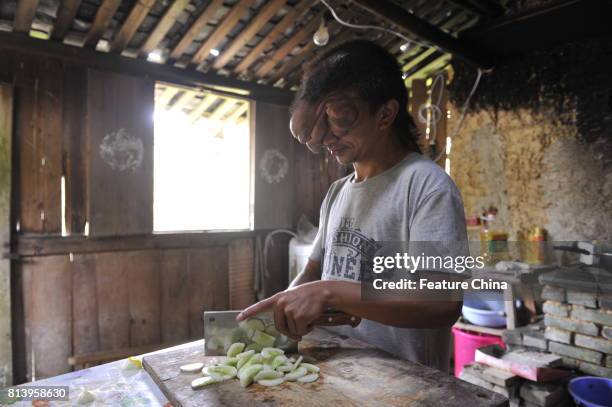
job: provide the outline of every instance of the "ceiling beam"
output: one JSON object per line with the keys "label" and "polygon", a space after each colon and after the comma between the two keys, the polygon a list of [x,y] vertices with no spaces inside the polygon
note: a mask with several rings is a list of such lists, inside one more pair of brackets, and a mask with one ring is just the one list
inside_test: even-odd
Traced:
{"label": "ceiling beam", "polygon": [[249,107],[250,103],[249,102],[245,102],[241,104],[240,104],[236,110],[230,114],[226,120],[226,121],[231,122],[235,122],[246,112],[248,112]]}
{"label": "ceiling beam", "polygon": [[65,37],[72,25],[82,0],[63,0],[58,10],[57,18],[54,26],[51,33],[51,37],[53,40],[62,41]]}
{"label": "ceiling beam", "polygon": [[187,90],[181,95],[171,107],[170,110],[180,112],[197,94],[196,92]]}
{"label": "ceiling beam", "polygon": [[496,2],[487,0],[446,0],[450,3],[454,5],[472,13],[476,15],[484,15],[490,17],[497,17],[502,15],[506,12],[503,6]]}
{"label": "ceiling beam", "polygon": [[16,2],[17,4],[13,27],[13,31],[19,33],[24,33],[28,34],[30,30],[35,14],[39,1],[37,0],[21,0]]}
{"label": "ceiling beam", "polygon": [[309,22],[298,31],[293,34],[287,41],[276,50],[272,56],[266,58],[266,61],[256,70],[256,76],[262,78],[266,76],[272,69],[298,45],[306,39],[306,38],[314,33],[320,24],[320,20],[324,13],[323,9],[312,18]]}
{"label": "ceiling beam", "polygon": [[185,7],[189,4],[189,0],[175,0],[166,11],[157,24],[153,31],[149,35],[141,47],[139,54],[141,57],[145,57],[157,47],[174,24],[179,16],[183,11]]}
{"label": "ceiling beam", "polygon": [[198,66],[204,62],[214,47],[218,45],[221,40],[230,32],[247,12],[252,4],[254,0],[239,0],[226,15],[222,21],[207,38],[194,55],[191,62]]}
{"label": "ceiling beam", "polygon": [[212,19],[223,4],[223,0],[213,0],[203,11],[184,34],[177,44],[170,53],[169,58],[171,60],[178,60],[184,53],[192,43],[196,37],[200,34],[208,22]]}
{"label": "ceiling beam", "polygon": [[208,118],[208,119],[213,120],[218,120],[222,119],[223,116],[235,106],[236,102],[236,100],[226,99],[224,99],[216,108],[211,114]]}
{"label": "ceiling beam", "polygon": [[155,101],[156,106],[160,106],[164,109],[166,109],[168,104],[172,99],[180,90],[178,87],[171,86],[167,86],[163,91],[162,93]]}
{"label": "ceiling beam", "polygon": [[111,44],[110,52],[117,53],[121,53],[127,46],[155,3],[157,0],[137,0],[128,16],[115,36]]}
{"label": "ceiling beam", "polygon": [[478,50],[460,41],[425,21],[413,15],[401,7],[387,0],[354,0],[354,2],[370,12],[403,30],[432,43],[447,51],[480,67],[486,69],[492,68],[494,64],[489,56],[483,54]]}
{"label": "ceiling beam", "polygon": [[245,72],[263,53],[278,37],[297,21],[297,20],[312,4],[311,0],[302,0],[299,4],[288,12],[274,28],[248,53],[234,69],[234,74],[239,74]]}
{"label": "ceiling beam", "polygon": [[114,15],[121,4],[121,0],[103,0],[96,13],[92,26],[86,36],[83,46],[90,48],[96,48],[98,42],[103,35]]}
{"label": "ceiling beam", "polygon": [[205,111],[216,101],[218,97],[213,94],[206,94],[198,105],[194,107],[188,116],[193,123],[202,117]]}
{"label": "ceiling beam", "polygon": [[275,104],[288,105],[293,98],[292,92],[282,89],[246,81],[213,73],[205,73],[191,69],[183,69],[164,64],[151,63],[141,59],[130,58],[115,54],[97,52],[91,49],[76,47],[58,42],[34,38],[18,34],[0,31],[0,50],[8,50],[46,57],[56,58],[66,62],[87,67],[141,77],[145,76],[153,80],[191,87],[199,87],[205,89],[224,89],[228,92],[232,89],[237,89],[236,93],[241,92],[243,97]]}
{"label": "ceiling beam", "polygon": [[212,68],[219,69],[225,66],[243,46],[247,44],[259,31],[278,11],[286,2],[286,0],[272,0],[265,5],[256,15],[245,29],[228,45],[220,56],[216,58]]}

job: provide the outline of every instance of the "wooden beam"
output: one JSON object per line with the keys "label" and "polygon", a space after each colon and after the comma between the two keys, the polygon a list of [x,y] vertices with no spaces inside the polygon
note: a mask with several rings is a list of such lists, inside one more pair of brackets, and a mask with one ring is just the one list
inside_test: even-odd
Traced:
{"label": "wooden beam", "polygon": [[156,98],[155,103],[156,107],[161,107],[166,110],[168,104],[172,99],[180,90],[178,87],[168,86],[158,98]]}
{"label": "wooden beam", "polygon": [[312,4],[310,0],[302,0],[296,7],[287,12],[287,13],[282,19],[248,54],[236,67],[234,70],[235,75],[245,72],[263,53],[278,37],[297,21],[297,20]]}
{"label": "wooden beam", "polygon": [[150,52],[156,48],[174,24],[179,15],[183,12],[184,8],[189,4],[189,0],[174,0],[168,8],[157,24],[155,28],[144,42],[140,50],[139,55],[146,58]]}
{"label": "wooden beam", "polygon": [[62,41],[65,37],[72,25],[82,0],[63,0],[58,10],[57,18],[55,24],[51,33],[51,37],[53,40]]}
{"label": "wooden beam", "polygon": [[[63,237],[59,236],[21,235],[17,236],[12,242],[13,254],[19,257],[48,256],[52,255],[69,254],[131,251],[136,250],[152,250],[224,246],[233,240],[255,236],[257,232],[253,231],[216,231],[210,232],[157,234],[139,235],[129,235],[102,237],[95,238],[79,235]],[[266,233],[262,229],[260,233]]]}
{"label": "wooden beam", "polygon": [[233,112],[229,116],[226,120],[226,121],[231,122],[236,122],[243,114],[249,110],[250,104],[249,102],[245,102],[241,104],[240,104],[237,109]]}
{"label": "wooden beam", "polygon": [[37,8],[40,0],[18,0],[17,3],[13,27],[13,31],[19,33],[24,33],[28,34],[30,30],[35,14]]}
{"label": "wooden beam", "polygon": [[195,97],[197,93],[193,91],[185,91],[177,100],[171,107],[170,110],[173,111],[181,112],[184,107]]}
{"label": "wooden beam", "polygon": [[202,117],[205,111],[217,100],[217,96],[212,94],[208,94],[204,96],[204,97],[198,105],[192,109],[188,116],[193,123]]}
{"label": "wooden beam", "polygon": [[105,31],[121,3],[121,0],[103,0],[96,13],[92,26],[86,36],[84,43],[84,47],[92,48],[96,48],[98,42],[103,35]]}
{"label": "wooden beam", "polygon": [[221,55],[217,57],[213,65],[213,69],[219,69],[225,66],[243,46],[247,44],[259,31],[278,11],[286,2],[286,0],[272,0],[261,9],[246,28],[227,46]]}
{"label": "wooden beam", "polygon": [[266,76],[274,67],[298,45],[314,33],[320,24],[320,20],[324,13],[324,11],[319,11],[312,19],[281,46],[276,51],[273,55],[266,59],[266,61],[260,66],[256,72],[256,76],[261,78]]}
{"label": "wooden beam", "polygon": [[442,31],[436,27],[410,13],[403,8],[387,0],[355,0],[355,3],[377,16],[396,26],[401,29],[438,46],[446,51],[464,59],[482,68],[487,69],[492,68],[494,64],[489,56],[482,54],[479,50],[461,42],[452,36]]}
{"label": "wooden beam", "polygon": [[94,50],[72,46],[53,41],[49,41],[0,31],[0,50],[7,50],[58,59],[80,66],[86,66],[91,68],[137,76],[147,76],[154,80],[189,87],[200,87],[204,89],[223,89],[227,92],[235,88],[237,93],[241,92],[243,97],[270,103],[288,105],[293,100],[293,93],[286,90],[211,73],[205,73],[190,69],[183,69],[161,64],[157,64],[134,58],[130,58],[115,54],[101,53]]}
{"label": "wooden beam", "polygon": [[208,37],[192,58],[192,63],[198,66],[204,62],[213,48],[230,32],[249,9],[253,2],[253,0],[239,0],[227,14],[222,21]]}
{"label": "wooden beam", "polygon": [[117,53],[121,53],[127,46],[155,3],[157,0],[138,0],[134,5],[130,13],[117,33],[111,44],[110,52]]}
{"label": "wooden beam", "polygon": [[214,110],[208,118],[211,120],[219,120],[236,105],[236,100],[226,99],[221,103],[220,103],[218,107]]}
{"label": "wooden beam", "polygon": [[213,0],[193,23],[170,53],[169,58],[171,60],[178,60],[188,48],[196,37],[200,34],[208,22],[214,17],[218,10],[223,4],[223,0]]}

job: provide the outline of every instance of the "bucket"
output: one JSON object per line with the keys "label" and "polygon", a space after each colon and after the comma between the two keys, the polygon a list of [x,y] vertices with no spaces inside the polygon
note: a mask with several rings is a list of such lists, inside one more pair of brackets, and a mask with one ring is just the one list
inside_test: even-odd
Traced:
{"label": "bucket", "polygon": [[505,347],[502,339],[496,336],[473,332],[467,331],[454,327],[452,329],[454,337],[454,372],[456,377],[459,377],[462,370],[465,365],[475,361],[475,351],[480,348],[489,345],[498,344]]}

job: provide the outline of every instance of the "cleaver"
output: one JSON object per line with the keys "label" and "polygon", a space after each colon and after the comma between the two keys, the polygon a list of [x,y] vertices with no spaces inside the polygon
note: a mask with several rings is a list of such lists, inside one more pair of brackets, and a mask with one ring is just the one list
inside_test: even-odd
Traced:
{"label": "cleaver", "polygon": [[[278,332],[274,324],[274,315],[270,312],[261,313],[239,323],[234,319],[241,311],[204,311],[204,318],[205,356],[224,356],[232,343],[241,342],[247,345],[245,350],[253,349],[258,353],[265,347],[276,347],[284,350],[288,353],[297,351],[297,342]],[[355,327],[361,322],[361,318],[344,313],[340,311],[328,310],[313,323],[317,326],[331,326],[348,325]]]}

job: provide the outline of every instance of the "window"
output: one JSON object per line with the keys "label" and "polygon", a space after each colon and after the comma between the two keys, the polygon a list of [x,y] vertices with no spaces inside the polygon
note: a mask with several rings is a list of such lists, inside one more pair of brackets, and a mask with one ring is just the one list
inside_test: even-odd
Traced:
{"label": "window", "polygon": [[252,224],[251,159],[249,116],[249,100],[158,83],[156,87],[154,127],[154,232],[250,229]]}

